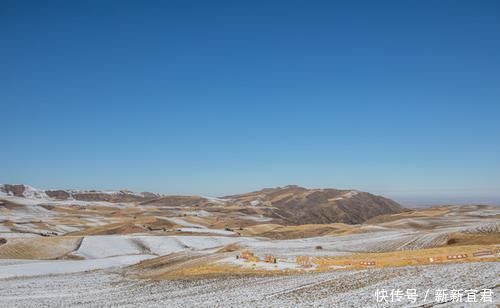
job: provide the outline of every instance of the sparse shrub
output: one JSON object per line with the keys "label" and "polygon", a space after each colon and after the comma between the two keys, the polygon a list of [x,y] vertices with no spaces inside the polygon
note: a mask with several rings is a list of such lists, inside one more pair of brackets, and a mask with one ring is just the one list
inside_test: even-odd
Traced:
{"label": "sparse shrub", "polygon": [[317,250],[319,250],[323,249],[323,247],[319,245],[317,246],[315,246],[316,251]]}

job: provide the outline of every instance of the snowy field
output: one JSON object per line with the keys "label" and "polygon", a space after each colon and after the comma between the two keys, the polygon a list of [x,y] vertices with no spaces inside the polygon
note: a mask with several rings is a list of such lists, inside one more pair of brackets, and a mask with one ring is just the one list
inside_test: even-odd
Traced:
{"label": "snowy field", "polygon": [[214,249],[226,245],[239,242],[255,242],[253,238],[236,237],[198,236],[146,236],[113,235],[109,236],[88,236],[83,239],[82,243],[78,249],[74,254],[88,259],[106,258],[114,256],[143,254],[162,255],[166,255],[184,250],[203,250]]}
{"label": "snowy field", "polygon": [[147,255],[132,255],[128,256],[119,256],[93,260],[78,260],[36,261],[15,263],[12,259],[10,264],[6,264],[0,265],[0,279],[5,278],[21,277],[26,276],[31,277],[38,276],[64,274],[83,272],[93,270],[118,267],[135,264],[146,259],[152,258],[155,256]]}
{"label": "snowy field", "polygon": [[[304,274],[292,276],[222,278],[181,281],[155,281],[124,279],[119,271],[103,270],[74,274],[4,279],[0,279],[0,307],[188,307],[355,307],[424,307],[456,307],[457,303],[438,304],[435,300],[436,290],[467,289],[493,289],[492,303],[479,303],[479,294],[475,304],[471,305],[462,304],[463,307],[493,307],[499,303],[500,267],[499,263],[464,263],[433,266],[394,268]],[[405,299],[396,303],[386,302],[378,303],[375,294],[377,290],[399,289],[417,289],[418,299],[415,304]],[[429,290],[428,297],[424,300],[424,294]]]}
{"label": "snowy field", "polygon": [[[304,269],[295,261],[298,256],[342,257],[358,253],[397,252],[447,246],[452,233],[461,232],[462,238],[475,240],[466,245],[479,244],[469,252],[500,249],[494,238],[500,229],[498,218],[500,208],[473,206],[422,211],[346,228],[345,233],[336,233],[320,236],[316,233],[304,234],[300,237],[262,237],[260,233],[246,233],[253,236],[239,236],[238,232],[229,231],[231,226],[244,226],[234,230],[245,230],[248,221],[266,222],[270,219],[254,213],[231,213],[182,208],[163,208],[130,203],[119,204],[70,200],[54,201],[35,189],[27,189],[28,196],[39,196],[34,199],[6,195],[0,213],[0,307],[283,307],[433,307],[453,307],[456,303],[434,303],[436,290],[449,289],[492,289],[494,296],[491,303],[477,303],[469,307],[493,307],[498,303],[500,263],[477,258],[468,260],[485,261],[480,263],[463,263],[384,268],[382,262],[375,268],[361,270],[334,265],[329,272],[315,272],[316,265]],[[377,303],[375,294],[378,289],[399,289],[417,289],[422,297],[428,291],[426,300]],[[278,263],[248,262],[236,257],[245,249],[249,249],[260,258],[270,254],[279,259]],[[189,271],[177,273],[173,271],[188,267],[194,274],[199,270],[223,268],[216,276],[188,276]],[[153,281],[150,277],[169,278],[190,277],[190,279]],[[292,274],[272,272],[268,270],[292,270]],[[267,275],[256,277],[263,270]]]}

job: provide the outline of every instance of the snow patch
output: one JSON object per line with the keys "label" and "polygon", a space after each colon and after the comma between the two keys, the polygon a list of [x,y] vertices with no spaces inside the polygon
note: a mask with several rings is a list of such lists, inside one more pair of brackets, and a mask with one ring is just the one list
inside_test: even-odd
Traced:
{"label": "snow patch", "polygon": [[205,226],[198,224],[188,222],[181,218],[175,217],[167,217],[166,219],[171,221],[178,225],[185,227],[203,229],[207,229]]}
{"label": "snow patch", "polygon": [[236,233],[232,231],[223,230],[219,229],[197,228],[193,228],[185,227],[187,228],[183,228],[177,229],[182,232],[202,233],[209,233],[223,235],[235,235]]}
{"label": "snow patch", "polygon": [[64,260],[50,261],[14,264],[0,265],[0,279],[16,277],[39,276],[74,273],[93,270],[131,265],[139,262],[143,260],[155,257],[151,255],[134,255],[132,256],[121,256],[103,259],[83,260]]}
{"label": "snow patch", "polygon": [[251,206],[257,206],[261,204],[261,201],[257,199],[256,200],[252,200],[250,203]]}
{"label": "snow patch", "polygon": [[225,204],[228,200],[220,198],[204,196],[200,196],[203,198],[214,203]]}
{"label": "snow patch", "polygon": [[252,242],[256,240],[250,238],[209,236],[134,236],[112,235],[105,235],[101,236],[85,236],[80,247],[74,254],[89,259],[96,259],[122,255],[130,255],[147,254],[164,255],[188,249],[195,250],[200,250],[211,249],[237,242]]}

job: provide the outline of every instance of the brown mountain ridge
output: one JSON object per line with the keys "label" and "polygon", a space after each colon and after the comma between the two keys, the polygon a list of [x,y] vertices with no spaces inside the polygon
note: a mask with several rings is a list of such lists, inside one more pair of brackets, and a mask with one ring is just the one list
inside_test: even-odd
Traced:
{"label": "brown mountain ridge", "polygon": [[273,208],[272,217],[281,219],[291,224],[322,224],[339,222],[349,224],[358,224],[378,215],[400,213],[406,211],[401,205],[394,201],[384,197],[354,190],[322,189],[307,189],[303,187],[292,185],[283,187],[262,189],[262,190],[244,194],[223,197],[231,200],[237,204],[255,206],[267,206]]}
{"label": "brown mountain ridge", "polygon": [[[218,198],[212,198],[197,196],[171,196],[149,193],[134,193],[128,190],[112,191],[80,190],[42,190],[20,184],[15,185],[5,184],[0,186],[0,200],[2,195],[34,199],[40,199],[42,203],[61,200],[65,200],[71,203],[74,200],[90,202],[104,201],[114,203],[126,203],[166,210],[178,208],[192,211],[203,210],[211,213],[211,217],[220,217],[222,221],[236,220],[241,221],[240,217],[249,216],[258,218],[253,224],[258,221],[286,225],[319,224],[339,223],[352,224],[360,224],[376,216],[381,215],[400,213],[407,210],[394,201],[381,196],[355,190],[325,189],[309,189],[295,185],[273,188],[267,188],[257,191]],[[247,220],[245,224],[250,224],[252,220]]]}

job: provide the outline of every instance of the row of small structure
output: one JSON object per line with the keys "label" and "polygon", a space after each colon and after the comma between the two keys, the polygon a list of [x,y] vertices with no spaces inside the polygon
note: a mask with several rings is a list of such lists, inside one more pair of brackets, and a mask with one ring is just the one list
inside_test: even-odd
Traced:
{"label": "row of small structure", "polygon": [[[297,256],[294,261],[303,267],[311,267],[315,264],[320,265],[329,265],[333,263],[338,263],[338,259],[334,257],[321,257],[301,256]],[[250,250],[244,250],[237,256],[237,259],[243,259],[252,262],[258,262],[262,260]],[[486,250],[472,253],[473,257],[480,257],[495,256],[495,254],[500,254],[500,247],[494,250],[496,251]],[[444,256],[437,256],[435,257],[429,257],[426,259],[419,259],[419,262],[439,263],[444,261]],[[265,255],[263,261],[267,263],[276,263],[279,261],[289,261],[286,259],[280,259],[272,255]],[[447,260],[455,260],[469,258],[468,254],[464,253],[463,254],[449,255],[445,256]],[[372,260],[361,260],[358,264],[362,266],[375,266],[376,262]],[[351,261],[344,261],[343,265],[348,266],[354,265]]]}
{"label": "row of small structure", "polygon": [[[315,264],[329,263],[327,262],[335,259],[328,257],[318,257],[302,256],[298,256],[294,259],[296,263],[304,267],[311,267]],[[257,256],[250,250],[243,250],[240,254],[236,256],[237,259],[241,259],[246,260],[250,262],[258,262],[262,260]],[[262,261],[269,263],[276,263],[279,261],[288,261],[288,259],[280,259],[273,255],[265,255]],[[362,261],[358,264],[368,266],[374,266],[376,261]],[[353,265],[349,261],[347,265]]]}
{"label": "row of small structure", "polygon": [[[495,254],[500,254],[500,248],[498,248],[494,251],[490,250],[486,250],[475,252],[471,255],[474,257],[486,257],[490,256],[494,258]],[[469,255],[465,253],[461,254],[453,255],[448,255],[446,256],[447,260],[451,260],[464,259],[469,257]],[[441,256],[437,256],[439,257],[429,257],[429,262],[433,263],[437,262],[441,262],[443,261],[443,257]]]}
{"label": "row of small structure", "polygon": [[[259,262],[260,260],[261,259],[252,252],[253,251],[247,250],[243,250],[240,254],[236,256],[238,260],[239,259],[243,259],[252,262]],[[267,263],[277,263],[277,259],[275,256],[271,255],[265,255],[263,261]]]}

